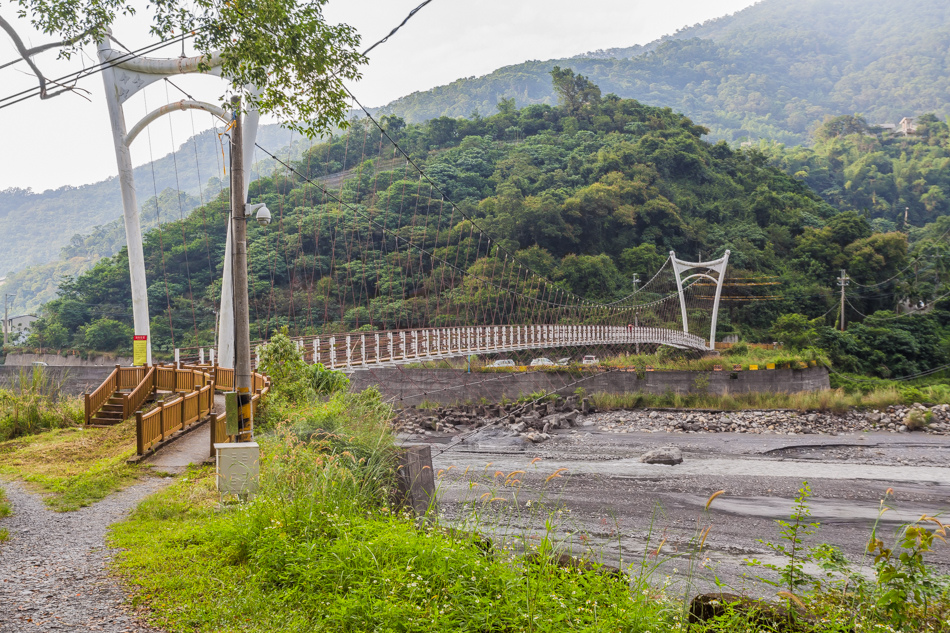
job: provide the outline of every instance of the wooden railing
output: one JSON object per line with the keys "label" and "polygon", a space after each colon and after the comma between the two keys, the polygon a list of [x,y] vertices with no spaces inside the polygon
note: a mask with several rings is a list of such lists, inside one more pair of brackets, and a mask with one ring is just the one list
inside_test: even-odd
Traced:
{"label": "wooden railing", "polygon": [[118,381],[121,367],[117,366],[99,387],[91,393],[87,393],[84,398],[85,410],[85,424],[89,424],[92,418],[99,410],[112,396],[118,390]]}
{"label": "wooden railing", "polygon": [[[219,391],[233,391],[234,369],[197,365],[184,367],[164,366],[154,366],[154,381],[156,390],[171,391],[185,394],[146,413],[136,412],[137,454],[143,454],[156,444],[177,431],[188,428],[206,417],[211,416],[210,432],[211,454],[214,454],[213,445],[218,442],[226,442],[232,439],[226,433],[226,418],[224,414],[214,415],[214,392]],[[252,372],[252,382],[254,393],[252,400],[252,411],[256,415],[261,399],[270,391],[270,379],[261,374]]]}
{"label": "wooden railing", "polygon": [[123,420],[139,409],[152,394],[155,390],[156,380],[156,367],[149,367],[143,378],[131,392],[123,395]]}
{"label": "wooden railing", "polygon": [[[137,454],[141,455],[171,434],[195,424],[211,415],[211,444],[227,441],[225,415],[213,415],[215,391],[234,391],[234,370],[210,365],[175,366],[157,365],[145,367],[116,367],[96,390],[85,396],[85,415],[87,424],[105,403],[123,389],[131,391],[121,393],[123,419],[135,413]],[[261,399],[270,391],[270,379],[261,374],[252,372],[252,410],[256,415]],[[183,395],[170,401],[161,403],[149,412],[139,410],[155,391],[165,391]]]}
{"label": "wooden railing", "polygon": [[146,413],[140,411],[136,412],[137,453],[141,455],[154,445],[177,431],[182,430],[198,422],[205,417],[213,413],[214,399],[213,400],[214,387],[213,383],[167,402],[160,403],[156,408]]}

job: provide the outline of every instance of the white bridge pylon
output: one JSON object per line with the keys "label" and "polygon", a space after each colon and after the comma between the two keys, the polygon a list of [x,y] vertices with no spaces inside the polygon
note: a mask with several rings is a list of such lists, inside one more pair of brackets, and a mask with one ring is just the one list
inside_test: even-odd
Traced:
{"label": "white bridge pylon", "polygon": [[[670,251],[670,258],[676,278],[677,289],[680,305],[684,333],[689,333],[687,310],[683,284],[695,278],[702,277],[714,283],[716,287],[711,317],[711,322],[708,349],[715,350],[717,319],[722,287],[726,274],[730,252],[726,250],[722,258],[706,262],[690,262],[677,259],[674,251]],[[705,268],[706,272],[694,272],[683,277],[683,273]],[[709,273],[716,273],[715,278]]]}
{"label": "white bridge pylon", "polygon": [[[129,259],[134,329],[134,334],[148,336],[147,363],[152,364],[149,310],[141,225],[130,150],[131,143],[151,122],[174,111],[199,110],[209,112],[228,124],[233,116],[220,107],[207,103],[188,99],[164,105],[148,113],[127,132],[123,104],[132,96],[150,84],[168,76],[192,73],[203,73],[220,77],[220,56],[216,54],[209,59],[201,56],[164,59],[137,57],[112,49],[108,36],[98,46],[99,61],[105,64],[102,74],[113,136],[123,207],[123,213]],[[234,354],[233,298],[231,284],[223,283],[218,327],[219,339],[218,361],[222,367],[232,367]],[[251,165],[259,121],[259,112],[249,111],[244,122],[244,165]],[[227,235],[223,279],[230,279],[232,242],[230,229]],[[243,186],[246,201],[249,183],[246,177]]]}

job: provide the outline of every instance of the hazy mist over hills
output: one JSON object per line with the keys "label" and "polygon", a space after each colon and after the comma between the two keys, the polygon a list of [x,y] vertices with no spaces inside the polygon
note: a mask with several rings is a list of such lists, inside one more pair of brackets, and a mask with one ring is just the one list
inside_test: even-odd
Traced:
{"label": "hazy mist over hills", "polygon": [[807,143],[809,133],[828,115],[863,113],[871,122],[895,122],[904,116],[930,112],[950,116],[950,5],[942,0],[909,0],[898,3],[887,0],[803,0],[794,3],[767,0],[735,14],[690,27],[648,45],[598,51],[567,59],[528,62],[503,68],[483,77],[460,79],[446,86],[408,95],[380,109],[415,122],[441,116],[468,116],[474,111],[490,115],[501,98],[515,98],[517,106],[556,102],[547,72],[555,65],[567,66],[587,76],[607,92],[680,111],[711,130],[711,138],[731,141],[769,139],[787,143]]}

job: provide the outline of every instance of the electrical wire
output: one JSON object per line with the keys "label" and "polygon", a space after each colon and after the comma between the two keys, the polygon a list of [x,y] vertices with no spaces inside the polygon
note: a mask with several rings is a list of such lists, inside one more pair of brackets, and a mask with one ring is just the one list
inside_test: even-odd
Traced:
{"label": "electrical wire", "polygon": [[[62,83],[68,81],[75,82],[103,71],[120,65],[128,61],[176,43],[183,42],[187,39],[193,37],[195,33],[186,33],[168,40],[162,40],[156,43],[147,45],[129,53],[122,54],[106,62],[101,62],[93,66],[69,73],[55,80],[46,80],[52,83]],[[41,90],[37,85],[28,89],[0,98],[0,110],[20,102],[41,95]]]}

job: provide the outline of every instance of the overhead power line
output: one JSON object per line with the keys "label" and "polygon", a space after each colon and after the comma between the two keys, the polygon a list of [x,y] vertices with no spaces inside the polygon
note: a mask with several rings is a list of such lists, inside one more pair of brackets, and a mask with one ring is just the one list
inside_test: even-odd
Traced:
{"label": "overhead power line", "polygon": [[[46,80],[52,83],[75,82],[131,60],[145,55],[170,45],[180,43],[193,36],[191,32],[180,36],[146,45],[134,51],[122,54],[115,58],[63,76],[55,80]],[[40,95],[40,89],[37,85],[28,89],[0,98],[0,110]]]}

